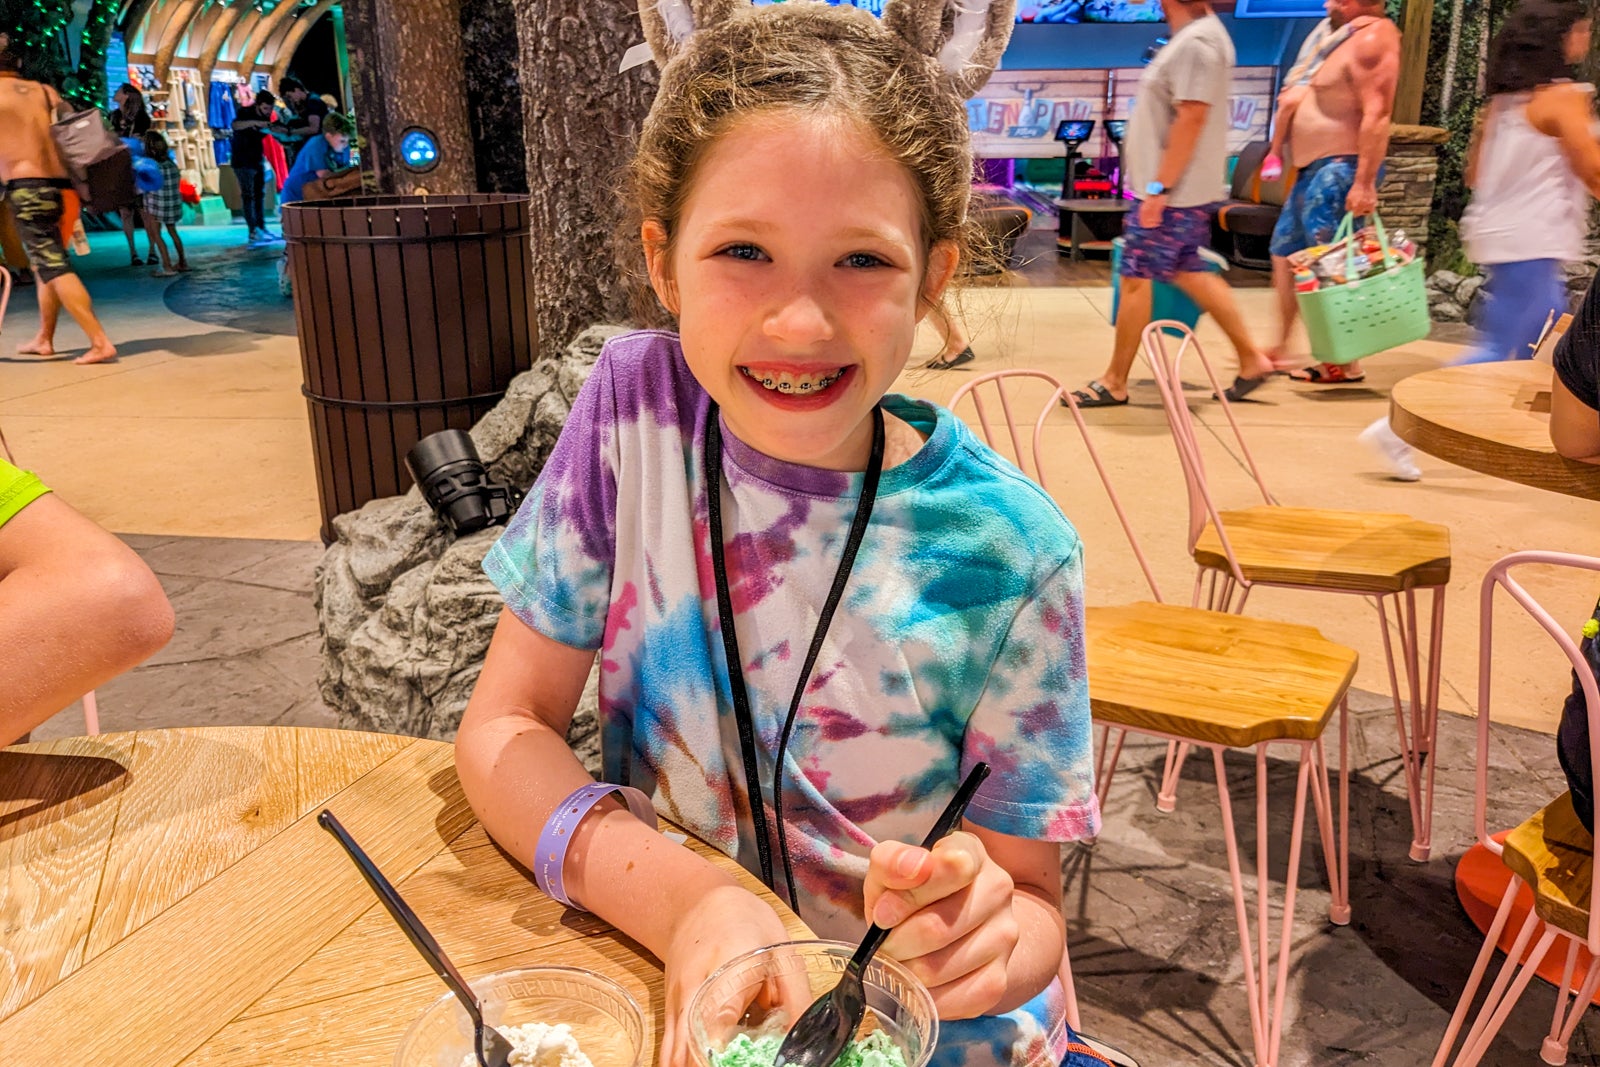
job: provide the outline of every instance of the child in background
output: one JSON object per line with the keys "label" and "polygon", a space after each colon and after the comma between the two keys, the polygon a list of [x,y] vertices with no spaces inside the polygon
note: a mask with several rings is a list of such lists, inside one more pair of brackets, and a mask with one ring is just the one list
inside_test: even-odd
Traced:
{"label": "child in background", "polygon": [[[507,602],[455,742],[465,794],[489,833],[556,898],[595,912],[665,961],[663,1067],[688,1063],[687,1004],[705,977],[739,954],[789,938],[773,908],[595,785],[563,739],[598,650],[603,777],[647,815],[651,807],[757,873],[822,937],[859,941],[870,920],[893,929],[884,948],[930,987],[943,1022],[934,1065],[1059,1063],[1066,1051],[1060,843],[1096,834],[1079,539],[1051,499],[943,409],[886,392],[909,359],[918,321],[939,302],[967,244],[971,159],[963,101],[986,82],[1009,36],[1013,6],[1003,0],[942,21],[945,0],[889,0],[882,20],[849,6],[698,4],[663,11],[643,0],[640,12],[663,76],[624,192],[652,290],[679,326],[613,338],[601,354],[535,487],[483,566]],[[977,761],[993,768],[960,829],[929,851],[915,846]]]}
{"label": "child in background", "polygon": [[[180,189],[181,175],[179,169],[171,157],[168,143],[160,133],[152,130],[144,134],[145,155],[158,164],[163,182],[158,190],[144,194],[143,213],[148,236],[153,247],[160,253],[161,267],[152,273],[156,277],[166,278],[190,270],[177,226],[182,217],[183,203]],[[178,256],[175,267],[161,232],[164,224]]]}

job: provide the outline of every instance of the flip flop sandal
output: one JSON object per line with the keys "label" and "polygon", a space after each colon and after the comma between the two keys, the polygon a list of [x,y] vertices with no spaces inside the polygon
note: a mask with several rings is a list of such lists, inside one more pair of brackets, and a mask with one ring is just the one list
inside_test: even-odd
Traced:
{"label": "flip flop sandal", "polygon": [[[1075,390],[1071,395],[1079,408],[1096,408],[1122,406],[1129,404],[1129,398],[1117,398],[1102,384],[1097,381],[1091,381],[1086,390]],[[1068,405],[1064,397],[1061,402],[1064,407]]]}
{"label": "flip flop sandal", "polygon": [[1291,380],[1305,383],[1320,384],[1353,384],[1365,381],[1365,374],[1350,375],[1340,365],[1322,364],[1314,364],[1305,368],[1289,372]]}
{"label": "flip flop sandal", "polygon": [[[1241,376],[1236,376],[1232,385],[1224,390],[1224,395],[1229,402],[1236,402],[1242,400],[1264,384],[1271,377],[1270,373],[1259,378],[1248,378]],[[1214,393],[1212,399],[1218,399]]]}
{"label": "flip flop sandal", "polygon": [[160,261],[158,255],[153,251],[148,254],[145,261],[147,265],[157,265]]}
{"label": "flip flop sandal", "polygon": [[944,359],[936,358],[925,364],[925,369],[936,370],[949,370],[971,362],[976,358],[970,346],[958,353]]}
{"label": "flip flop sandal", "polygon": [[130,263],[130,267],[141,267],[146,265],[143,257],[133,256]]}

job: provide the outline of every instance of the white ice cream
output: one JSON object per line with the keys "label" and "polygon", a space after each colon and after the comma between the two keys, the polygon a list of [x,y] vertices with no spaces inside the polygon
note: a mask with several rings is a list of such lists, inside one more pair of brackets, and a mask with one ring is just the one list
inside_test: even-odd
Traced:
{"label": "white ice cream", "polygon": [[[568,1025],[535,1022],[516,1026],[499,1026],[500,1032],[514,1048],[509,1060],[510,1067],[593,1067],[591,1061],[581,1050]],[[477,1067],[476,1055],[469,1054],[462,1060],[462,1067]]]}

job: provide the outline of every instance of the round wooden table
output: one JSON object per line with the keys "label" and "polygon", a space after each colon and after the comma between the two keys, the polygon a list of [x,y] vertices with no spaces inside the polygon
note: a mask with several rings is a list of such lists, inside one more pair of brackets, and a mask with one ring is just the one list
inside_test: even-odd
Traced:
{"label": "round wooden table", "polygon": [[[401,1035],[423,1009],[446,991],[376,899],[336,840],[314,822],[321,808],[330,808],[403,894],[468,979],[516,966],[546,962],[585,967],[620,981],[644,1008],[656,1035],[648,1062],[655,1062],[664,992],[660,965],[644,949],[595,917],[556,905],[490,842],[463,797],[449,744],[398,736],[294,728],[238,727],[150,731],[61,740],[0,750],[0,1044],[7,1067],[97,1064],[341,1067],[390,1064]],[[732,861],[691,839],[691,845],[774,905],[795,937],[813,936],[776,898]]]}
{"label": "round wooden table", "polygon": [[1397,383],[1392,390],[1390,422],[1394,432],[1409,444],[1434,456],[1484,474],[1572,496],[1600,500],[1600,466],[1570,460],[1557,454],[1549,439],[1550,399],[1553,369],[1547,364],[1530,360],[1446,367],[1413,375]]}

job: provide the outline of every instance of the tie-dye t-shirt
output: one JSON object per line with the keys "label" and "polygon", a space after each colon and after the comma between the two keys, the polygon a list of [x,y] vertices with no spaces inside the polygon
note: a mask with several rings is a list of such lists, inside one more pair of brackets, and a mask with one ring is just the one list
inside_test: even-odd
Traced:
{"label": "tie-dye t-shirt", "polygon": [[[973,763],[986,760],[993,770],[966,814],[976,825],[1023,838],[1062,842],[1096,834],[1100,817],[1092,789],[1091,730],[1082,636],[1081,547],[1075,532],[1046,493],[982,444],[952,413],[892,394],[883,405],[927,437],[913,457],[883,472],[870,524],[809,682],[784,760],[785,821],[803,919],[821,936],[856,942],[865,931],[863,886],[870,850],[881,839],[919,843]],[[759,873],[710,559],[703,452],[710,398],[690,373],[674,333],[639,331],[607,344],[534,488],[483,566],[519,620],[565,645],[601,650],[600,711],[604,779],[642,788],[660,813]],[[805,653],[838,564],[864,476],[779,462],[744,445],[723,426],[722,510],[730,591],[760,757],[762,798],[772,824],[772,760]],[[1063,998],[1057,984],[1010,1016],[942,1023],[939,1067],[1057,1063],[1061,1057]]]}

